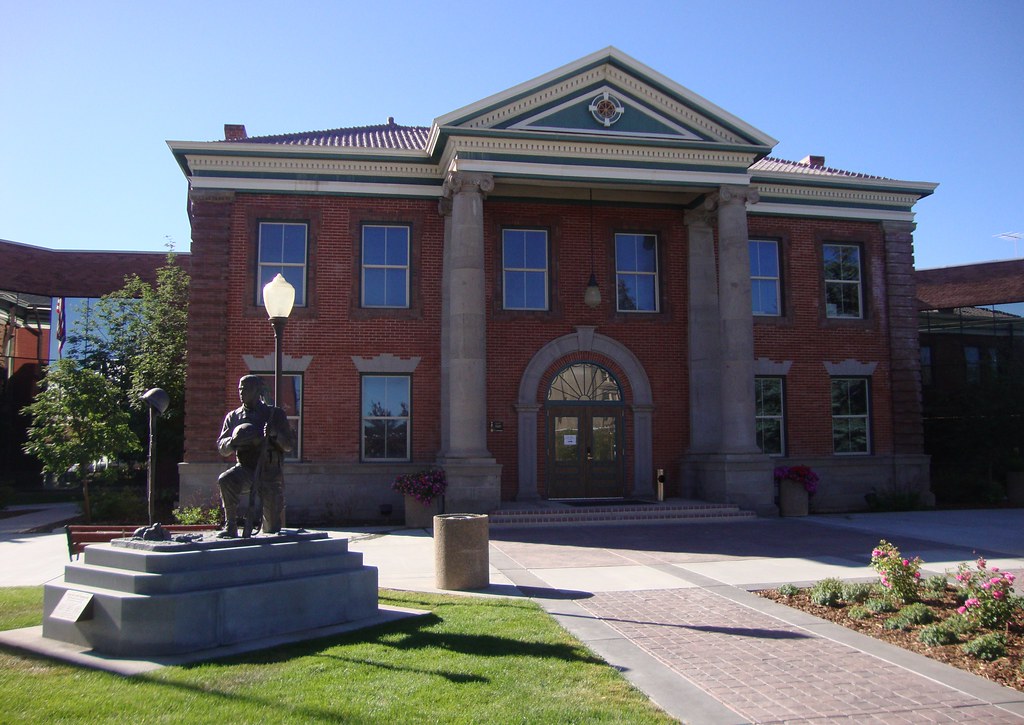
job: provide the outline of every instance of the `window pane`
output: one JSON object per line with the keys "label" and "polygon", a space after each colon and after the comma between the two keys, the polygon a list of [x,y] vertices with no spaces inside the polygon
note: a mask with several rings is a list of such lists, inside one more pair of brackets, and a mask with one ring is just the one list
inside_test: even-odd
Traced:
{"label": "window pane", "polygon": [[757,243],[758,271],[758,276],[778,277],[778,256],[776,243],[763,241]]}
{"label": "window pane", "polygon": [[295,305],[302,306],[306,305],[305,286],[305,267],[286,266],[279,269],[278,272],[292,285],[295,290]]}
{"label": "window pane", "polygon": [[386,421],[378,419],[376,420],[365,420],[363,426],[363,456],[367,459],[382,459],[386,457],[385,434]]}
{"label": "window pane", "polygon": [[287,263],[298,264],[305,264],[306,260],[306,226],[302,224],[288,224],[283,226],[283,238],[282,261]]}
{"label": "window pane", "polygon": [[546,233],[541,231],[530,231],[525,233],[526,240],[525,247],[525,261],[524,266],[530,269],[539,270],[547,268],[547,252]]}
{"label": "window pane", "polygon": [[649,275],[637,276],[636,285],[636,299],[637,309],[641,311],[653,311],[656,309],[655,298],[655,280],[653,276]]}
{"label": "window pane", "polygon": [[531,309],[546,309],[546,275],[542,272],[527,272],[523,275],[525,284],[524,293],[524,307]]}
{"label": "window pane", "polygon": [[260,226],[259,256],[262,263],[275,262],[283,262],[283,228],[281,224],[261,223]]}
{"label": "window pane", "polygon": [[637,271],[649,272],[651,273],[656,272],[657,268],[656,255],[656,239],[651,235],[642,235],[637,238]]}
{"label": "window pane", "polygon": [[525,306],[525,274],[522,272],[514,272],[506,271],[504,277],[505,282],[504,287],[504,306],[508,309],[523,309]]}
{"label": "window pane", "polygon": [[387,265],[407,266],[408,262],[408,228],[404,227],[392,227],[387,229],[386,258]]}
{"label": "window pane", "polygon": [[636,284],[635,275],[618,275],[617,282],[618,309],[624,311],[634,311],[638,309],[637,305]]}
{"label": "window pane", "polygon": [[505,268],[520,269],[525,266],[525,233],[520,230],[503,230],[503,265]]}
{"label": "window pane", "polygon": [[363,245],[362,260],[364,265],[367,264],[379,265],[385,263],[386,231],[385,227],[373,226],[363,227]]}
{"label": "window pane", "polygon": [[782,387],[781,380],[777,379],[771,379],[757,378],[756,385],[758,394],[756,399],[757,409],[757,414],[762,416],[773,415],[781,415],[782,411]]}
{"label": "window pane", "polygon": [[390,415],[401,416],[408,416],[410,408],[409,399],[410,386],[409,385],[409,377],[398,376],[386,377],[386,387],[387,401],[389,408],[393,411]]}
{"label": "window pane", "polygon": [[386,277],[384,269],[374,268],[376,269],[364,269],[363,278],[363,305],[369,307],[376,306],[378,307],[386,305]]}
{"label": "window pane", "polygon": [[632,272],[637,270],[636,239],[634,235],[616,235],[616,269],[620,272]]}
{"label": "window pane", "polygon": [[408,454],[407,438],[408,425],[405,421],[395,420],[388,420],[386,427],[386,441],[385,445],[387,458],[405,458]]}
{"label": "window pane", "polygon": [[757,421],[757,443],[762,452],[767,455],[782,455],[782,425],[780,420],[776,419],[762,419]]}
{"label": "window pane", "polygon": [[386,396],[386,378],[378,376],[366,376],[362,378],[362,400],[363,404],[362,413],[363,417],[386,415],[384,408]]}
{"label": "window pane", "polygon": [[756,279],[751,281],[752,302],[754,314],[767,315],[778,315],[778,305],[776,291],[776,285],[774,281]]}
{"label": "window pane", "polygon": [[407,306],[406,268],[399,269],[389,269],[385,270],[386,302],[386,306],[399,307],[403,307]]}

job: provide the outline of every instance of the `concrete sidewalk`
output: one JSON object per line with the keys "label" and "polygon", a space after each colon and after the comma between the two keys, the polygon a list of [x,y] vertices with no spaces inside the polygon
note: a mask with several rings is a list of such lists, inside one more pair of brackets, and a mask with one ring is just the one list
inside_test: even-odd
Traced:
{"label": "concrete sidewalk", "polygon": [[[1024,581],[1024,509],[845,515],[719,523],[491,530],[489,588],[474,595],[530,597],[673,716],[691,723],[791,722],[1024,722],[1024,694],[755,596],[750,590],[787,583],[806,584],[831,575],[848,580],[874,580],[868,561],[873,547],[882,537],[925,562],[925,574],[939,573],[982,555]],[[381,587],[434,592],[433,538],[424,530],[359,529],[345,532],[352,550],[363,551],[365,562],[379,568]],[[0,585],[38,584],[61,575],[67,556],[63,534],[0,533]]]}

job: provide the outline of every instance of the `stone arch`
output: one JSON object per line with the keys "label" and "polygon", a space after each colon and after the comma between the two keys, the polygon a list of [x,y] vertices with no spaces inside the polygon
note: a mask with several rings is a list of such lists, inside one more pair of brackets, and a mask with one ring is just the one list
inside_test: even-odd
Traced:
{"label": "stone arch", "polygon": [[632,449],[634,494],[638,496],[653,496],[652,445],[652,422],[653,402],[649,379],[639,359],[626,347],[614,339],[596,333],[594,327],[578,326],[575,333],[568,334],[551,341],[540,348],[527,365],[520,382],[516,406],[518,422],[518,500],[538,500],[537,481],[538,462],[537,455],[538,418],[543,405],[540,387],[549,368],[566,355],[590,352],[601,354],[615,363],[622,372],[632,393],[633,433]]}

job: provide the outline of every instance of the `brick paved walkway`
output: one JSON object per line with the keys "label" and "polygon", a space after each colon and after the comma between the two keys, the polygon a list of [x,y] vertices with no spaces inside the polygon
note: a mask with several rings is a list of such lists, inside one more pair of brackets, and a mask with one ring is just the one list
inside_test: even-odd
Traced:
{"label": "brick paved walkway", "polygon": [[705,589],[687,588],[625,592],[609,592],[578,600],[578,604],[676,672],[746,719],[759,723],[933,723],[956,722],[1021,723],[1021,719],[993,705],[847,645],[817,635]]}

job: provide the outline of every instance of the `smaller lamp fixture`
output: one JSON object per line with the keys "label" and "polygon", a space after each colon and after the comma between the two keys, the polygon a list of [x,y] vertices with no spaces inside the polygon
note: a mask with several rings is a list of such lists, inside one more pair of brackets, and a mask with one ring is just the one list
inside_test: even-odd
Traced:
{"label": "smaller lamp fixture", "polygon": [[295,289],[279,272],[263,289],[263,295],[264,305],[271,319],[280,318],[288,319],[294,306],[295,294]]}
{"label": "smaller lamp fixture", "polygon": [[162,388],[152,388],[139,397],[151,408],[155,411],[157,415],[163,415],[169,406],[169,396]]}
{"label": "smaller lamp fixture", "polygon": [[589,281],[584,294],[584,301],[587,306],[591,308],[597,308],[601,303],[601,293],[597,283],[595,274],[592,272],[590,276]]}

